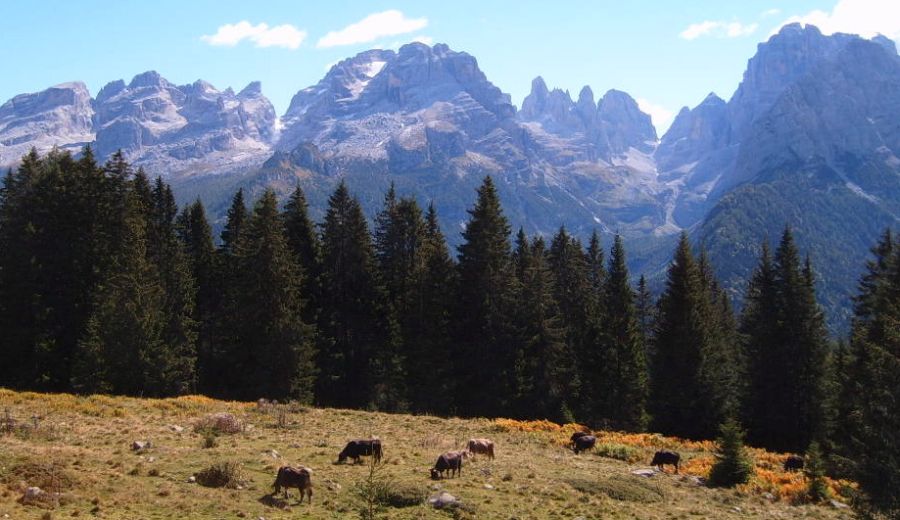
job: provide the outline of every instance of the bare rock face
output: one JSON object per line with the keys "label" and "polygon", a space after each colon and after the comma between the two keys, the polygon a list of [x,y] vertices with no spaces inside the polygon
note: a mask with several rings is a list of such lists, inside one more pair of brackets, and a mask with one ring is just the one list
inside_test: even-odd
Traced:
{"label": "bare rock face", "polygon": [[[657,193],[651,154],[657,137],[649,118],[626,93],[611,90],[596,104],[591,88],[582,88],[576,104],[567,91],[548,89],[542,78],[536,78],[519,114],[508,97],[485,77],[474,57],[439,44],[433,47],[414,42],[395,51],[375,50],[364,52],[336,64],[319,83],[297,92],[282,120],[284,127],[274,155],[261,169],[260,178],[271,185],[284,185],[293,177],[300,180],[314,205],[337,177],[346,177],[369,211],[375,211],[385,185],[392,180],[400,188],[437,201],[438,210],[451,225],[466,219],[464,202],[485,175],[493,175],[498,184],[505,208],[517,222],[526,221],[528,229],[551,233],[563,221],[574,231],[589,233],[592,228],[649,231],[665,223]],[[446,229],[452,237],[457,234],[453,228]]]}
{"label": "bare rock face", "polygon": [[[589,86],[583,87],[579,94],[578,101],[574,102],[568,92],[557,89],[548,91],[543,79],[539,77],[532,82],[532,91],[523,102],[523,107],[519,114],[519,119],[526,122],[535,133],[545,133],[573,140],[576,147],[569,149],[568,154],[586,152],[583,160],[600,159],[612,164],[617,158],[625,158],[631,148],[647,153],[652,153],[657,140],[656,132],[649,116],[640,110],[635,100],[626,93],[616,90],[610,90],[595,105],[593,92]],[[536,128],[535,123],[541,128]]]}
{"label": "bare rock face", "polygon": [[18,95],[0,106],[0,166],[9,166],[15,164],[34,146],[40,152],[46,152],[55,146],[64,149],[77,150],[94,139],[91,121],[94,113],[91,98],[86,86],[80,82],[73,82],[58,85],[37,93]]}
{"label": "bare rock face", "polygon": [[94,124],[97,134],[96,145],[98,157],[104,158],[121,149],[129,160],[146,167],[151,173],[172,174],[200,165],[204,168],[239,163],[251,159],[261,163],[269,153],[275,134],[275,112],[270,102],[263,96],[258,82],[251,83],[237,95],[230,89],[220,91],[202,79],[190,85],[175,86],[155,72],[151,71],[135,76],[127,86],[122,80],[107,84],[97,95]]}

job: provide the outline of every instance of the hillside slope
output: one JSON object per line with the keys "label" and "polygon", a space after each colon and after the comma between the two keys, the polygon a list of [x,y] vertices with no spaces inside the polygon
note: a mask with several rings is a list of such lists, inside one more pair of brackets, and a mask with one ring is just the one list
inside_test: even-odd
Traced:
{"label": "hillside slope", "polygon": [[[758,478],[740,490],[713,490],[698,485],[696,476],[709,469],[711,443],[687,443],[652,435],[599,434],[602,445],[594,453],[577,455],[560,445],[575,425],[560,427],[547,422],[526,423],[504,420],[466,420],[298,407],[259,409],[256,404],[223,402],[200,397],[157,400],[20,393],[0,389],[0,492],[0,517],[5,518],[189,518],[357,518],[361,500],[357,494],[368,471],[367,465],[333,464],[346,439],[376,435],[384,441],[386,461],[376,480],[385,486],[389,503],[413,502],[444,489],[462,501],[462,508],[436,510],[426,502],[405,507],[384,506],[382,518],[798,518],[850,518],[849,510],[832,506],[790,505],[805,484],[802,475],[780,473],[781,456],[755,450]],[[428,479],[428,470],[439,453],[460,447],[467,438],[487,436],[497,442],[497,459],[467,462],[460,477],[437,482]],[[312,505],[296,505],[296,489],[288,501],[269,496],[276,469],[284,463],[311,467],[315,492]],[[245,481],[235,489],[209,488],[189,481],[192,476],[220,460],[239,463]],[[242,421],[244,431],[215,438],[216,447],[203,448],[204,437],[192,428],[204,415],[229,411]],[[680,475],[654,473],[652,477],[635,476],[632,471],[646,468],[654,448],[677,448],[687,460]],[[59,503],[26,505],[18,501],[27,485],[61,493]],[[151,441],[149,449],[131,451],[133,441]],[[8,417],[20,421],[8,432],[3,427]]]}

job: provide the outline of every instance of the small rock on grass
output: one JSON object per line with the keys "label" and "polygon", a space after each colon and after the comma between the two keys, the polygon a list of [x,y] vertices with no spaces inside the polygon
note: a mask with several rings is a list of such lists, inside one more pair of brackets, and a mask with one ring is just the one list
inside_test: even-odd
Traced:
{"label": "small rock on grass", "polygon": [[459,504],[459,500],[455,497],[449,493],[445,492],[441,492],[440,494],[433,496],[429,499],[429,503],[433,505],[437,509],[442,509],[448,507],[454,507]]}

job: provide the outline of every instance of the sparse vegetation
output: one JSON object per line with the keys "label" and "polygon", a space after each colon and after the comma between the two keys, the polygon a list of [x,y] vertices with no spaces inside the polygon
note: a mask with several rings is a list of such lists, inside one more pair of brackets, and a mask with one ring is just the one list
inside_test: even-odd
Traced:
{"label": "sparse vegetation", "polygon": [[240,463],[231,461],[224,461],[222,462],[217,462],[197,473],[196,478],[197,483],[207,487],[222,487],[234,489],[240,487],[244,481],[242,470]]}

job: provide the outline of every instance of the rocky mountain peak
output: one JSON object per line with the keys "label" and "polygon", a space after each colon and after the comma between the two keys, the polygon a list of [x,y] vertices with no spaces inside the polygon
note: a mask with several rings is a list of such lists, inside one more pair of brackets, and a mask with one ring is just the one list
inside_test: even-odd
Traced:
{"label": "rocky mountain peak", "polygon": [[260,81],[254,81],[249,84],[236,95],[240,98],[255,97],[262,95],[262,89]]}
{"label": "rocky mountain peak", "polygon": [[54,146],[66,149],[76,150],[93,140],[92,128],[93,106],[89,91],[83,82],[69,82],[60,84],[39,92],[17,95],[0,106],[0,165],[6,166],[17,163],[32,146],[44,153]]}
{"label": "rocky mountain peak", "polygon": [[897,50],[896,43],[892,40],[881,34],[879,34],[870,39],[871,41],[880,45],[887,50],[893,54],[897,54]]}
{"label": "rocky mountain peak", "polygon": [[154,87],[165,88],[171,84],[157,72],[152,70],[134,76],[127,88],[134,89],[144,87]]}
{"label": "rocky mountain peak", "polygon": [[596,103],[595,101],[594,94],[590,86],[585,85],[579,93],[578,99],[576,104],[580,107],[596,107]]}

